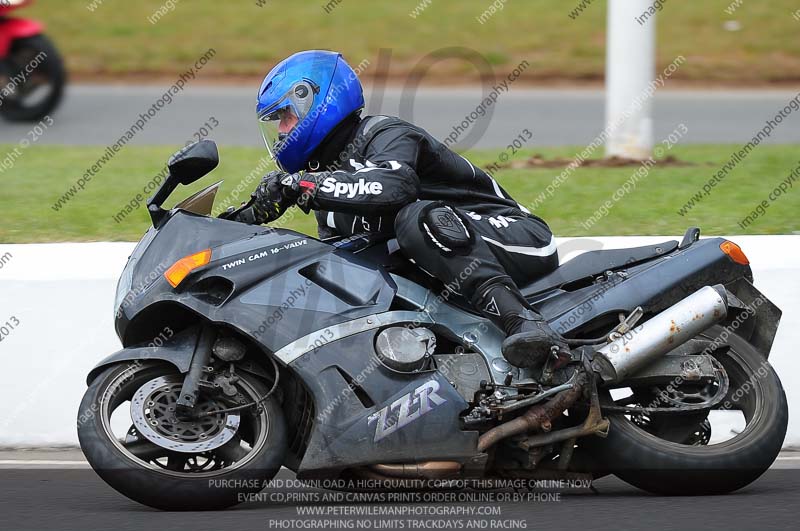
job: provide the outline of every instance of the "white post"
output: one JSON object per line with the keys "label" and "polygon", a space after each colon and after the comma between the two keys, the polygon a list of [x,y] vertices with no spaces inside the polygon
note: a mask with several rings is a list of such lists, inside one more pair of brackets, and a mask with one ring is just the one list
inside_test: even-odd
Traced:
{"label": "white post", "polygon": [[[650,14],[653,4],[653,0],[609,0],[607,19],[606,90],[606,129],[608,136],[606,147],[606,156],[616,156],[641,160],[651,156],[653,145],[652,100],[646,97],[648,87],[655,77],[655,14]],[[639,103],[633,104],[638,99]]]}

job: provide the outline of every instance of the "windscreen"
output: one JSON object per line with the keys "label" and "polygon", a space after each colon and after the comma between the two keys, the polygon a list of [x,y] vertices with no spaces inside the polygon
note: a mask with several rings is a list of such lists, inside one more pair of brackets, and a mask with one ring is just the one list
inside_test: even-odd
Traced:
{"label": "windscreen", "polygon": [[180,202],[174,207],[200,215],[209,216],[212,211],[215,197],[223,181],[219,181],[194,194]]}

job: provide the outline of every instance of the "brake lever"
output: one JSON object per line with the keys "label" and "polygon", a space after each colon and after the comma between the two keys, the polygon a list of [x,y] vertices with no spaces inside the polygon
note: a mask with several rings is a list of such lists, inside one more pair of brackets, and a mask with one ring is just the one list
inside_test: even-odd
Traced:
{"label": "brake lever", "polygon": [[252,207],[246,207],[239,212],[234,220],[250,225],[254,225],[259,224],[256,219],[256,215]]}
{"label": "brake lever", "polygon": [[[251,195],[251,197],[248,201],[241,204],[239,208],[230,207],[218,215],[218,218],[228,220],[234,220],[247,209],[251,207],[255,201],[255,197]],[[254,223],[255,219],[255,215],[251,213],[251,216],[246,216],[248,220],[243,222],[250,224]],[[248,219],[252,216],[252,222]]]}

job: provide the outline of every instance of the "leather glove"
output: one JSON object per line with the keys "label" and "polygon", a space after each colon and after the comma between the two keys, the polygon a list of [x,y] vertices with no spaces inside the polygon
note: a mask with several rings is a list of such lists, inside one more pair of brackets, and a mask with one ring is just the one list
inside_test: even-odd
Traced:
{"label": "leather glove", "polygon": [[252,195],[254,199],[253,206],[253,210],[257,223],[264,223],[276,220],[294,203],[294,199],[283,194],[284,188],[281,184],[282,179],[291,175],[276,170],[271,172],[262,178],[261,182]]}
{"label": "leather glove", "polygon": [[283,196],[295,204],[307,214],[311,209],[311,203],[316,194],[317,188],[317,180],[316,175],[310,173],[300,174],[296,173],[294,174],[285,174],[280,181]]}
{"label": "leather glove", "polygon": [[254,200],[253,209],[260,224],[278,219],[290,206],[297,204],[306,214],[311,210],[311,201],[315,196],[317,187],[315,175],[307,174],[302,175],[298,173],[290,174],[279,171],[273,171],[265,176],[254,193]]}

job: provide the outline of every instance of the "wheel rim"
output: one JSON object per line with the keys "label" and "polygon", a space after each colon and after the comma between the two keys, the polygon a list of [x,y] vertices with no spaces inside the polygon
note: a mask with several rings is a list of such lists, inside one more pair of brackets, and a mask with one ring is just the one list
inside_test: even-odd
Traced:
{"label": "wheel rim", "polygon": [[0,76],[1,87],[12,85],[11,80],[24,75],[24,80],[18,84],[14,84],[6,97],[2,98],[3,102],[21,108],[34,108],[48,100],[57,89],[45,62],[39,63],[31,73],[25,72],[25,68],[35,60],[40,51],[32,48],[20,48],[11,54],[8,59],[8,70],[12,72],[12,76]]}
{"label": "wheel rim", "polygon": [[[134,365],[116,375],[106,387],[100,399],[99,414],[104,435],[126,459],[137,465],[168,475],[193,478],[217,476],[245,466],[257,456],[266,444],[270,430],[269,416],[263,407],[256,411],[244,410],[235,414],[225,414],[223,423],[219,425],[220,415],[211,416],[194,423],[178,419],[177,424],[170,421],[173,393],[179,391],[184,377],[176,374],[156,375],[154,369]],[[130,425],[125,433],[116,432],[111,417],[115,414],[127,413]],[[202,395],[198,397],[197,408],[201,411],[212,412],[223,406],[208,397]],[[242,378],[235,384],[249,399],[256,400],[260,392],[246,380]],[[160,423],[153,426],[153,419]]]}
{"label": "wheel rim", "polygon": [[197,404],[196,410],[201,414],[208,415],[192,419],[180,419],[177,415],[177,404],[183,379],[175,375],[157,377],[141,386],[132,396],[130,411],[135,431],[151,442],[161,447],[183,453],[197,454],[217,449],[232,440],[240,426],[240,415],[236,413],[214,413],[226,407],[211,397]]}

